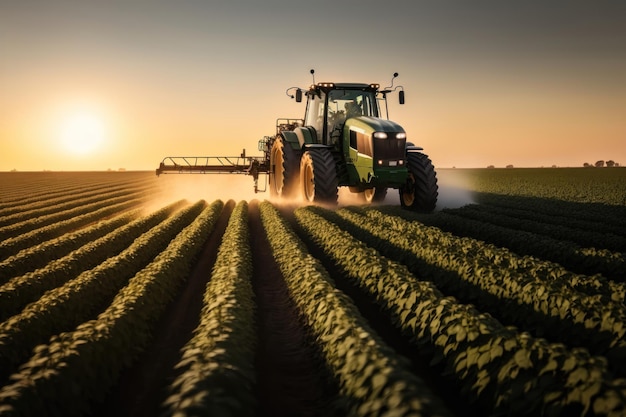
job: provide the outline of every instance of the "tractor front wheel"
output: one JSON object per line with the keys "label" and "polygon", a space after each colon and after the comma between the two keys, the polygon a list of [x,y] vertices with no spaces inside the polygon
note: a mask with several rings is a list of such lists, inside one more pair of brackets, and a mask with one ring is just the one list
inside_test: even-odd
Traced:
{"label": "tractor front wheel", "polygon": [[438,194],[438,189],[436,173],[433,164],[426,154],[418,152],[407,152],[407,167],[409,172],[406,184],[399,190],[401,206],[414,211],[423,212],[432,212],[436,206]]}
{"label": "tractor front wheel", "polygon": [[332,153],[327,149],[315,149],[306,151],[301,158],[300,169],[300,180],[302,192],[304,200],[312,203],[329,204],[336,204],[338,197],[338,182],[335,163]]}
{"label": "tractor front wheel", "polygon": [[383,202],[385,198],[387,193],[387,187],[377,187],[373,188],[364,190],[362,194],[364,199],[365,203],[369,204],[374,203],[378,203]]}

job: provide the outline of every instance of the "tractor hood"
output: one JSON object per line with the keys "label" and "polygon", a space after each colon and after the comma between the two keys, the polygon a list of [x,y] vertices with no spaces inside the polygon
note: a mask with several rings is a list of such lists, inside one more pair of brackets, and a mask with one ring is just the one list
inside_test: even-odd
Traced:
{"label": "tractor hood", "polygon": [[367,134],[371,134],[374,132],[392,132],[398,133],[406,131],[400,125],[392,121],[384,119],[366,116],[359,116],[347,119],[344,129],[352,129]]}

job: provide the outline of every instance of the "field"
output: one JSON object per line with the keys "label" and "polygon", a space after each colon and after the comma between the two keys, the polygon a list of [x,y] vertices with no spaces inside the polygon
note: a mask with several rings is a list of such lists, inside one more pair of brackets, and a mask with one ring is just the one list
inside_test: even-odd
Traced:
{"label": "field", "polygon": [[[441,208],[429,215],[400,210],[393,190],[382,205],[363,206],[341,198],[339,207],[329,208],[283,204],[258,198],[223,198],[205,187],[189,195],[175,191],[199,180],[193,176],[158,178],[150,172],[32,173],[0,173],[0,415],[183,416],[187,415],[258,416],[559,415],[626,416],[626,168],[518,169],[441,170]],[[203,182],[217,186],[225,176],[203,176]]]}

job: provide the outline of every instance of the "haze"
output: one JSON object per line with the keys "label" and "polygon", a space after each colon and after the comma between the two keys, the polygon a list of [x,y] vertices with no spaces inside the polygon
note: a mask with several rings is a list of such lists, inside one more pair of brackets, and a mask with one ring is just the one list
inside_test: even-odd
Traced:
{"label": "haze", "polygon": [[396,94],[390,97],[390,118],[404,125],[410,141],[424,147],[436,167],[535,166],[576,166],[610,159],[626,165],[626,4],[618,1],[554,1],[550,2],[456,1],[269,1],[233,0],[226,2],[180,1],[24,1],[0,2],[0,170],[153,170],[164,156],[207,155],[238,155],[244,147],[250,155],[257,154],[257,140],[275,133],[275,120],[280,117],[302,118],[305,107],[286,96],[285,90],[291,86],[307,87],[312,81],[309,70],[315,68],[316,81],[376,82],[386,87],[395,71],[401,74],[396,81],[406,92],[406,105],[399,106]]}

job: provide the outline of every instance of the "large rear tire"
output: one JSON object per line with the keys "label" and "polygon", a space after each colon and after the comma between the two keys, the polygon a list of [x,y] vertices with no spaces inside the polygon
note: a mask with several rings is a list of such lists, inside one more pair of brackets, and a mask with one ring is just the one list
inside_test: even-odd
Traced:
{"label": "large rear tire", "polygon": [[270,173],[269,177],[270,197],[275,198],[289,198],[294,196],[297,188],[299,172],[298,160],[296,154],[289,144],[285,143],[283,138],[279,136],[273,142],[270,155]]}
{"label": "large rear tire", "polygon": [[422,212],[432,212],[436,206],[438,194],[438,189],[436,173],[433,164],[426,154],[418,152],[407,152],[407,167],[409,172],[406,184],[399,189],[400,199],[402,207],[415,211]]}
{"label": "large rear tire", "polygon": [[308,202],[322,204],[337,204],[338,194],[338,182],[335,162],[332,154],[327,148],[309,150],[304,153],[301,159],[300,168],[300,181],[303,199]]}

